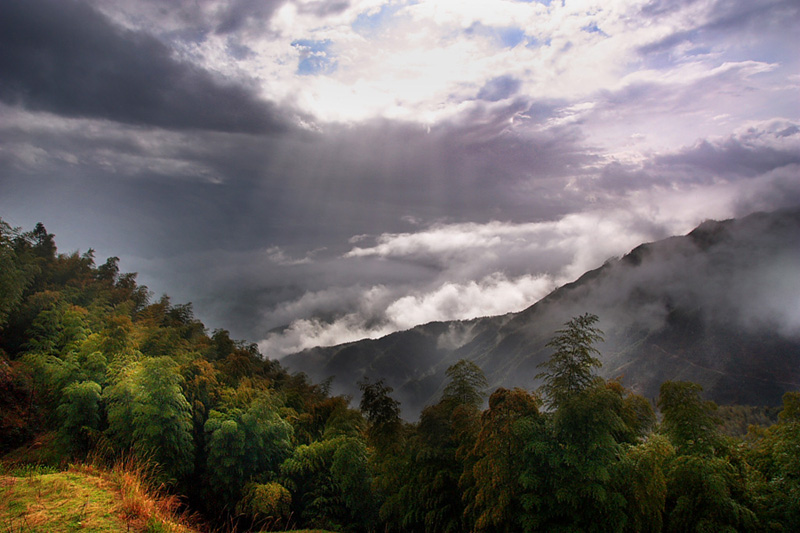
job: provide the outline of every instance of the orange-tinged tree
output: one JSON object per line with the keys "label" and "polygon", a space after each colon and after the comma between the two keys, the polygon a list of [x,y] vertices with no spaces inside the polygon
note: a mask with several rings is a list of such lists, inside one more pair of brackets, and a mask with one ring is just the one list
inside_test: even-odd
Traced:
{"label": "orange-tinged tree", "polygon": [[520,500],[521,488],[519,480],[519,460],[525,445],[519,430],[519,422],[523,420],[535,423],[541,416],[538,409],[538,398],[519,388],[511,390],[499,388],[489,397],[489,408],[482,414],[480,427],[475,444],[470,453],[472,459],[471,480],[465,492],[466,512],[474,521],[476,531],[519,531],[521,527],[520,520],[524,512]]}

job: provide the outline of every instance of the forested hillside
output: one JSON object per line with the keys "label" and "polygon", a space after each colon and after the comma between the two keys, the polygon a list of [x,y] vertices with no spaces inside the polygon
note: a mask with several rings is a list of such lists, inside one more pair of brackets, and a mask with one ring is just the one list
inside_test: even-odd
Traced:
{"label": "forested hillside", "polygon": [[744,408],[717,409],[694,383],[673,381],[662,384],[656,405],[615,381],[600,377],[603,333],[594,314],[578,313],[549,334],[548,359],[538,366],[540,388],[490,388],[481,367],[466,358],[449,365],[443,390],[413,424],[403,421],[391,388],[378,378],[359,381],[359,398],[330,395],[329,383],[315,384],[261,355],[255,345],[231,339],[225,330],[208,331],[193,315],[190,304],[174,304],[165,296],[155,300],[134,274],[119,273],[117,257],[96,264],[93,252],[59,254],[53,237],[40,223],[29,233],[0,224],[0,441],[6,461],[39,461],[58,465],[87,461],[102,466],[124,459],[154,466],[154,476],[176,494],[184,494],[187,508],[200,514],[211,529],[245,531],[313,527],[346,531],[800,531],[800,392],[786,392],[778,420],[768,427],[752,427],[745,437],[729,435],[739,418],[765,419]]}

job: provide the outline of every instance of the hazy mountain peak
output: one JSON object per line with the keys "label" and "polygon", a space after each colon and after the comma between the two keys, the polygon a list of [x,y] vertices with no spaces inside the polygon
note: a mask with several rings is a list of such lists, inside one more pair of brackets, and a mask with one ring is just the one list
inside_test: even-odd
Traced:
{"label": "hazy mountain peak", "polygon": [[688,234],[638,246],[620,259],[612,260],[563,286],[521,312],[466,321],[432,323],[381,338],[325,348],[314,348],[283,359],[292,370],[302,370],[316,380],[335,375],[333,390],[358,396],[356,382],[364,376],[386,379],[402,403],[405,416],[413,419],[422,407],[437,400],[443,386],[445,369],[460,358],[472,359],[484,369],[492,386],[535,388],[536,366],[550,356],[545,344],[565,321],[584,312],[597,314],[607,339],[601,348],[604,377],[621,377],[626,385],[652,398],[663,381],[673,379],[690,380],[702,384],[709,395],[718,401],[757,404],[778,404],[784,391],[800,387],[800,245],[800,208],[769,213],[758,213],[739,219],[704,222]]}

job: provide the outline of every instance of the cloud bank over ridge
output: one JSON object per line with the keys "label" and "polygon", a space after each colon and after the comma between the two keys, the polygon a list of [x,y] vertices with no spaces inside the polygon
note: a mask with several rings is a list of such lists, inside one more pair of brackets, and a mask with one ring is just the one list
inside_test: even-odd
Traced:
{"label": "cloud bank over ridge", "polygon": [[461,319],[520,310],[556,287],[643,242],[686,232],[706,218],[724,218],[800,204],[800,108],[800,60],[793,49],[800,8],[789,0],[745,1],[485,2],[342,0],[125,0],[7,0],[0,11],[0,217],[27,228],[42,220],[66,251],[93,246],[100,256],[116,255],[155,292],[169,292],[175,301],[191,301],[205,323],[259,343],[267,356],[278,356],[299,348],[378,335],[431,320]]}

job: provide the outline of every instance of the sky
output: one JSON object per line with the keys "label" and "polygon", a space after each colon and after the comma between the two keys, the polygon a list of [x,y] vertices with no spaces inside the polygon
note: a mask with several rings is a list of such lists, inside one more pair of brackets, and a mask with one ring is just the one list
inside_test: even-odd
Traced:
{"label": "sky", "polygon": [[273,359],[309,347],[380,336],[435,320],[462,319],[520,311],[565,283],[642,243],[687,232],[703,221],[800,205],[800,5],[796,0],[383,1],[379,0],[3,0],[0,4],[0,219],[27,230],[41,220],[64,253],[94,249],[100,262],[113,255],[158,297],[168,293],[174,303],[190,303],[209,329],[226,328],[236,338],[258,343],[263,354]]}

